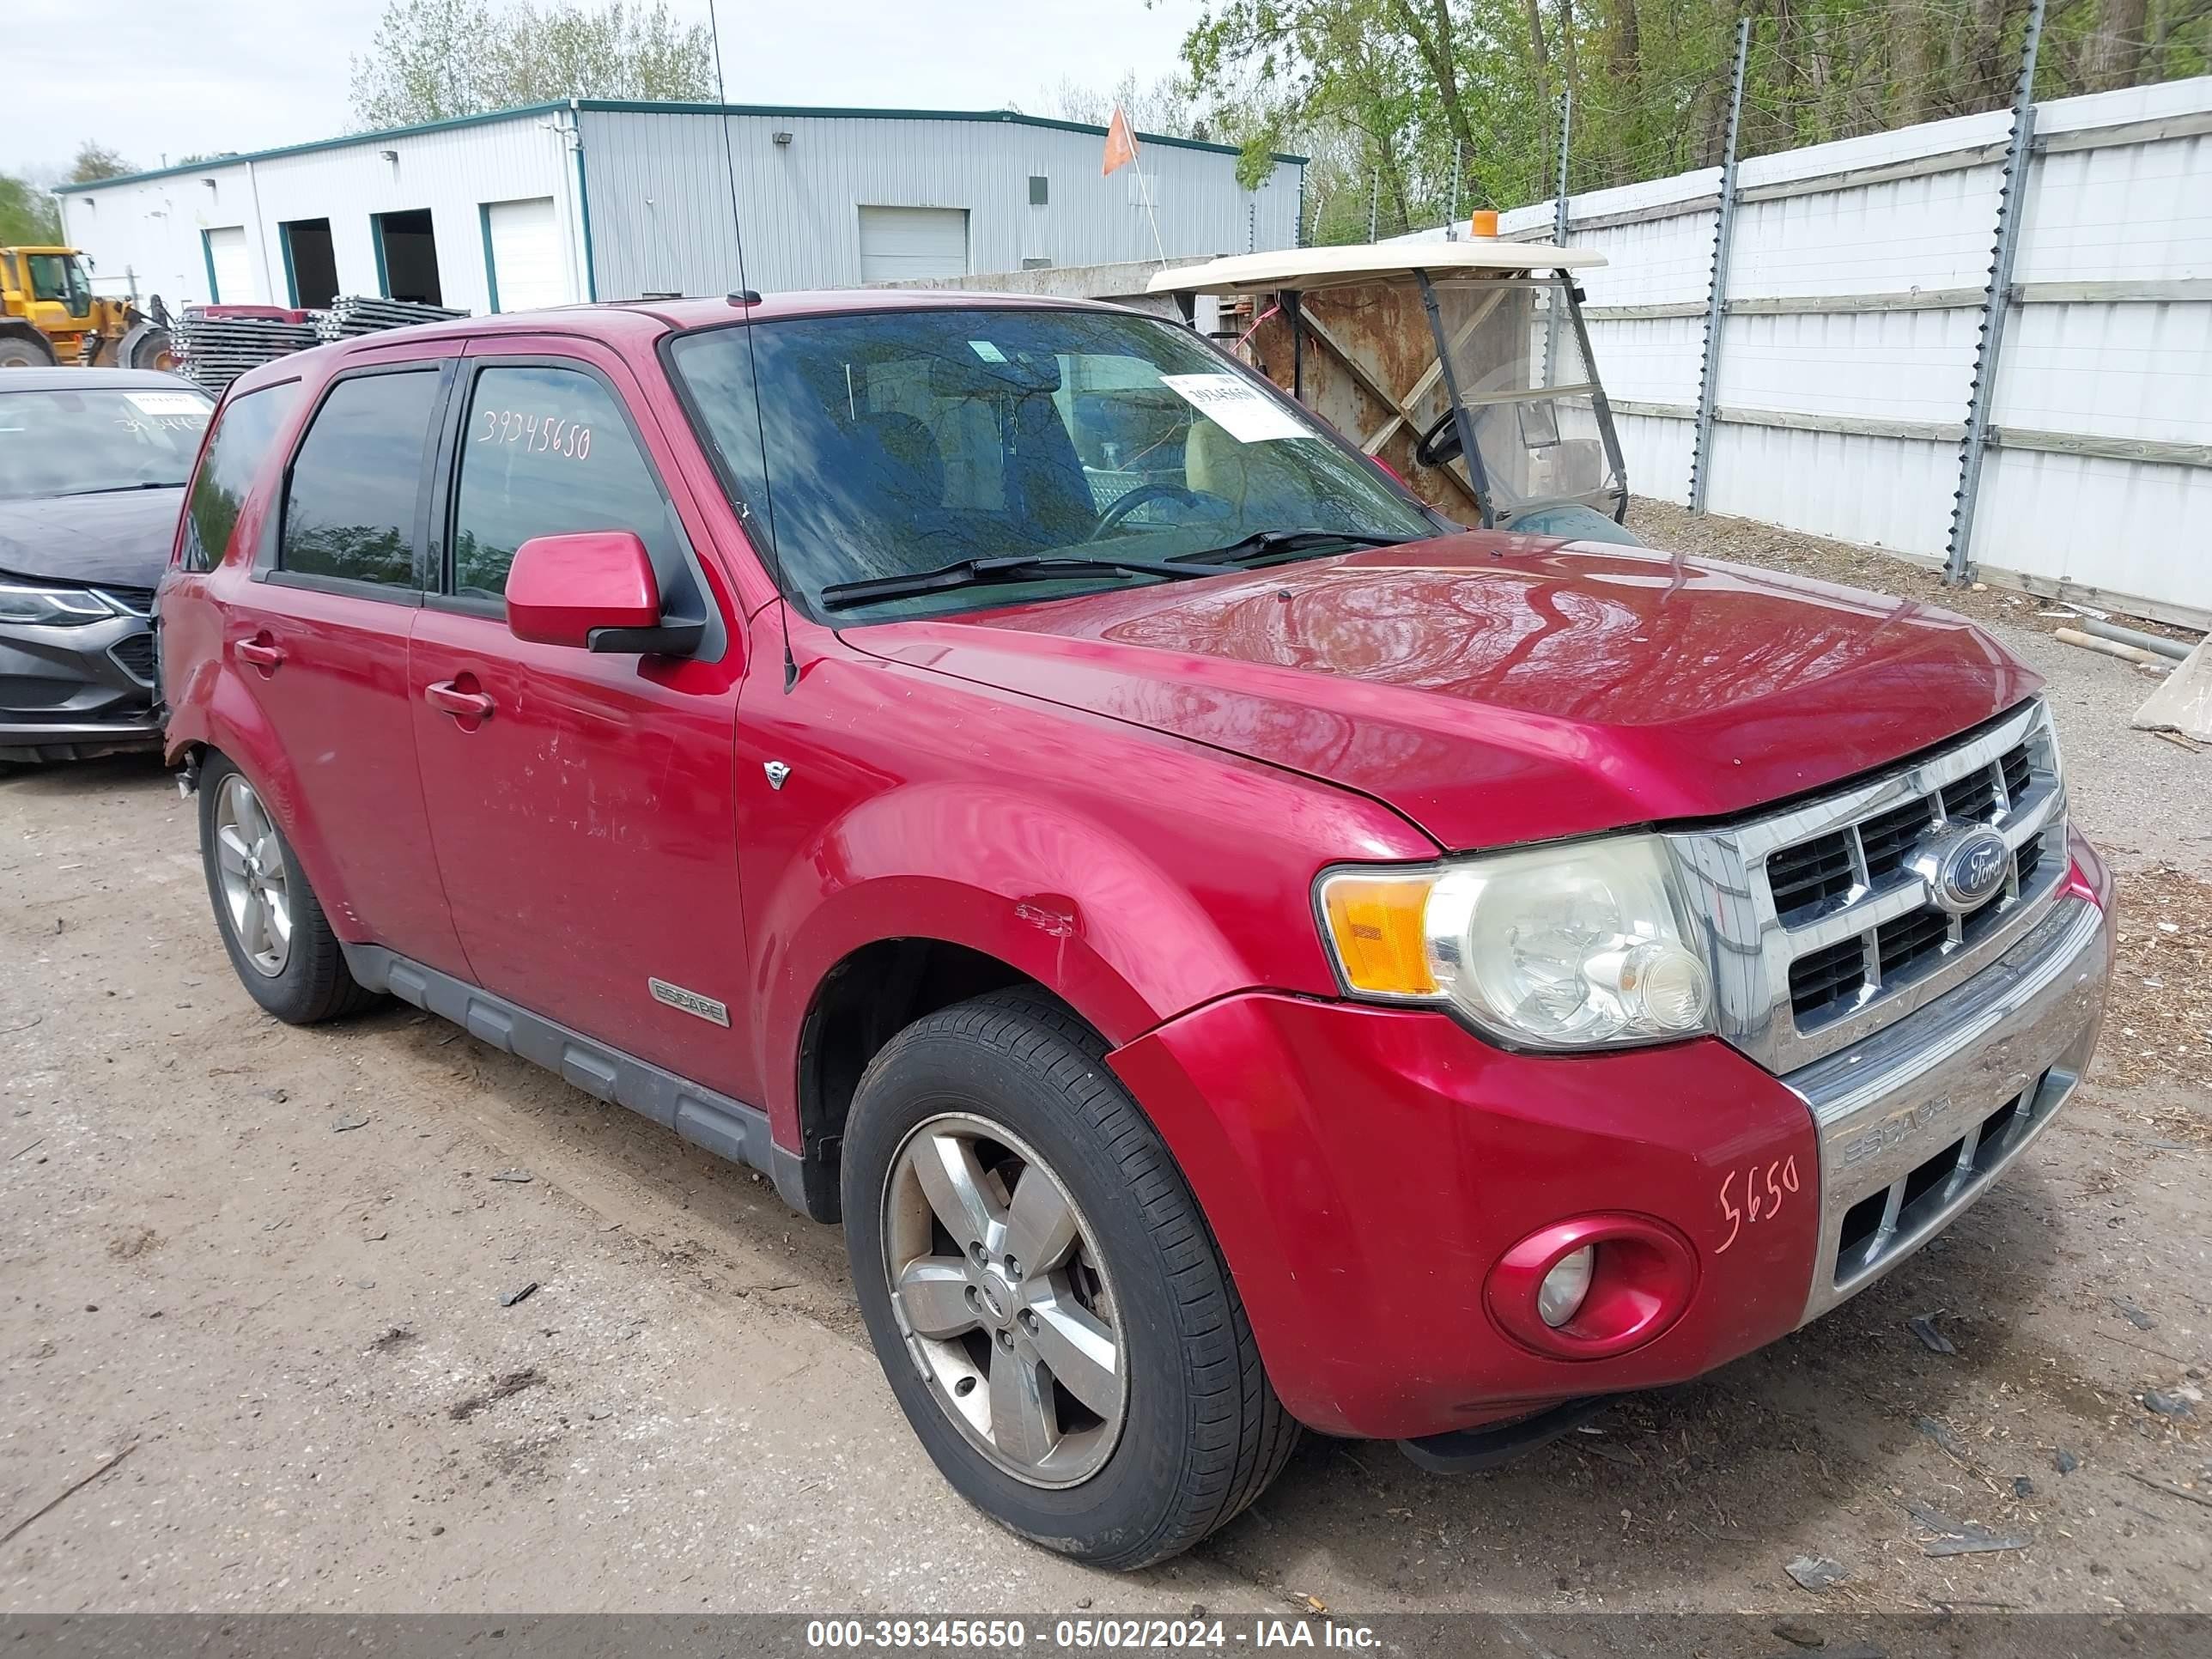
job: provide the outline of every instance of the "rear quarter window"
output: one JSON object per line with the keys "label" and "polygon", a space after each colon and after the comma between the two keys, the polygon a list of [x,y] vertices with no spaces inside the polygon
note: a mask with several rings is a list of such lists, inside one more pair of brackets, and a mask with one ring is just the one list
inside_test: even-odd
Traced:
{"label": "rear quarter window", "polygon": [[300,383],[290,381],[245,393],[228,403],[218,415],[216,427],[192,483],[185,522],[180,566],[189,571],[207,571],[223,560],[252,483],[299,397]]}

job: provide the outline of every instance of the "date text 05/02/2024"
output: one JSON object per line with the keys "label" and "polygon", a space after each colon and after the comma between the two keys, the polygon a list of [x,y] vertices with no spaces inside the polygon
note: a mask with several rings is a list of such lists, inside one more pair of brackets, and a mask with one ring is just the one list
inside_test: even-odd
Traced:
{"label": "date text 05/02/2024", "polygon": [[[1380,1638],[1370,1626],[1329,1619],[1254,1617],[1245,1623],[1203,1617],[1176,1619],[1104,1617],[1063,1618],[1035,1632],[1035,1646],[1044,1650],[1169,1650],[1186,1649],[1312,1649],[1361,1651],[1378,1647]],[[829,1650],[968,1650],[985,1654],[1021,1651],[1031,1646],[1032,1634],[1027,1620],[1004,1619],[830,1619],[810,1620],[805,1633],[808,1648]]]}

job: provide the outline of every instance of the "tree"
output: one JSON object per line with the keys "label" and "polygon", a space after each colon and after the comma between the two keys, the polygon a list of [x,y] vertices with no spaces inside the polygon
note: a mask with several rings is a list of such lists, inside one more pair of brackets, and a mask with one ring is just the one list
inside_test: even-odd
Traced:
{"label": "tree", "polygon": [[1135,130],[1164,136],[1203,139],[1207,136],[1206,125],[1195,106],[1190,82],[1180,76],[1164,76],[1146,87],[1130,70],[1110,88],[1101,88],[1066,76],[1041,96],[1042,112],[1057,118],[1101,126],[1108,125],[1114,109],[1119,105]]}
{"label": "tree", "polygon": [[[1753,18],[1741,143],[1747,155],[2004,106],[2010,98],[2028,0],[1206,0],[1182,47],[1193,105],[1210,128],[1243,146],[1246,183],[1256,183],[1274,149],[1305,150],[1310,236],[1340,240],[1441,222],[1454,205],[1510,207],[1548,199],[1555,185],[1558,94],[1572,94],[1571,186],[1577,191],[1664,176],[1718,161],[1738,16]],[[2044,98],[2204,73],[2212,64],[2212,0],[2051,0],[2036,90]]]}
{"label": "tree", "polygon": [[58,207],[52,195],[26,179],[0,173],[0,246],[55,246],[60,244],[62,228]]}
{"label": "tree", "polygon": [[72,161],[66,182],[76,184],[91,183],[133,173],[138,169],[118,152],[89,139],[80,145]]}
{"label": "tree", "polygon": [[403,126],[574,96],[702,102],[717,95],[711,34],[706,25],[678,25],[665,3],[591,5],[570,0],[388,0],[368,52],[350,58],[354,114],[369,128]]}

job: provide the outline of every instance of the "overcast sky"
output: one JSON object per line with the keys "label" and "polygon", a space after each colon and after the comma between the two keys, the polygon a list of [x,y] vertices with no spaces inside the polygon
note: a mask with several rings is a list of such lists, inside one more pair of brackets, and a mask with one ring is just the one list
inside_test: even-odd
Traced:
{"label": "overcast sky", "polygon": [[[143,168],[191,153],[257,149],[336,136],[350,125],[349,55],[367,50],[384,0],[223,0],[149,4],[142,0],[8,0],[0,9],[8,118],[0,123],[0,170],[59,173],[81,141],[96,138]],[[1108,88],[1131,69],[1147,82],[1177,68],[1179,40],[1200,10],[1194,0],[719,0],[729,100],[738,102],[989,109],[1013,101],[1035,111],[1063,77]],[[672,13],[704,21],[708,0],[670,0]]]}

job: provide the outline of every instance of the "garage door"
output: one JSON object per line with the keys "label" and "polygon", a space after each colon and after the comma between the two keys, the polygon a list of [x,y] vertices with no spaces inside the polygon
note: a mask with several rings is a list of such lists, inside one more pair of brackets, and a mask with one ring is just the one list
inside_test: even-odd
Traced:
{"label": "garage door", "polygon": [[863,205],[858,209],[862,281],[868,282],[963,276],[969,273],[967,210]]}
{"label": "garage door", "polygon": [[488,204],[483,208],[494,309],[510,312],[563,304],[568,301],[552,198]]}
{"label": "garage door", "polygon": [[209,271],[214,291],[210,296],[210,303],[254,303],[256,297],[245,230],[240,227],[209,229],[204,232]]}

